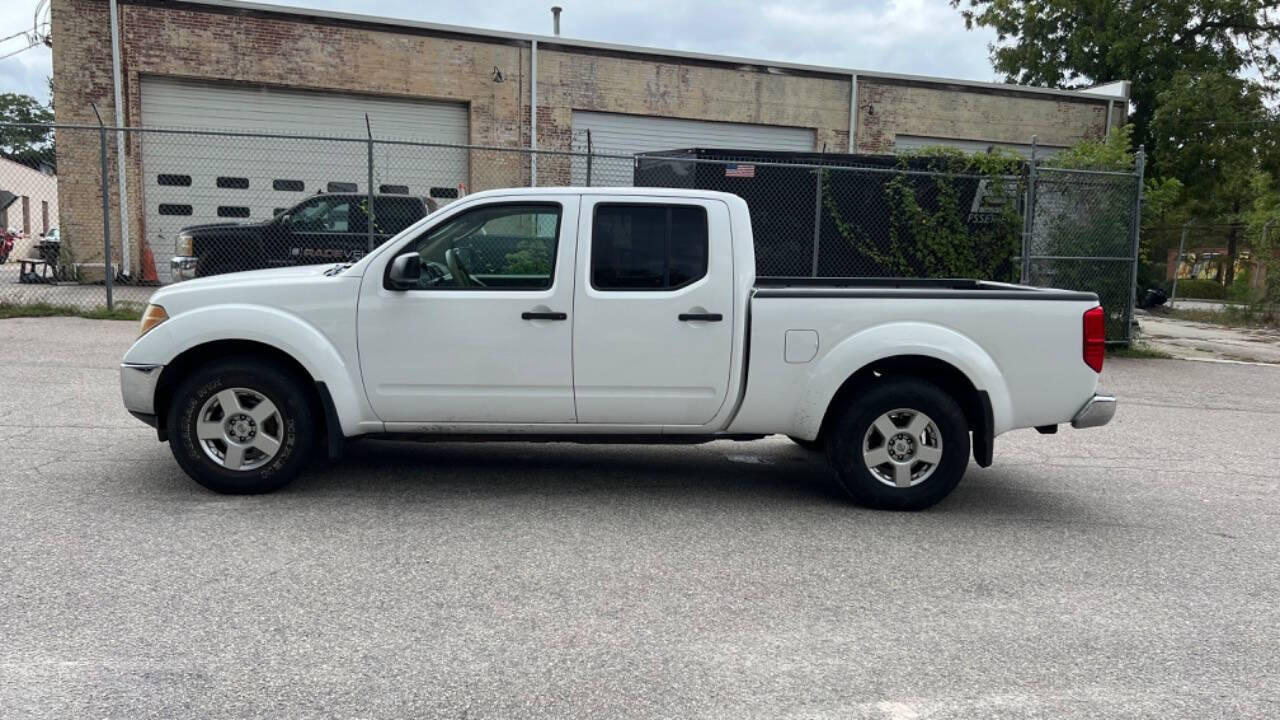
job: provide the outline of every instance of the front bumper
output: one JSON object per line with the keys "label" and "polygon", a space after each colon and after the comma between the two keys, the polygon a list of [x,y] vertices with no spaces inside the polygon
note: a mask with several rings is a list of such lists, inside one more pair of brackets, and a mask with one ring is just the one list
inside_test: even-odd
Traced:
{"label": "front bumper", "polygon": [[1103,395],[1095,395],[1076,413],[1071,422],[1072,426],[1078,429],[1102,426],[1110,422],[1115,413],[1117,402],[1115,396]]}
{"label": "front bumper", "polygon": [[178,282],[184,280],[195,278],[198,265],[198,258],[187,256],[175,256],[170,259],[171,277],[172,282]]}
{"label": "front bumper", "polygon": [[150,425],[156,426],[155,391],[164,365],[122,363],[120,368],[121,378],[121,390],[124,406],[131,414]]}

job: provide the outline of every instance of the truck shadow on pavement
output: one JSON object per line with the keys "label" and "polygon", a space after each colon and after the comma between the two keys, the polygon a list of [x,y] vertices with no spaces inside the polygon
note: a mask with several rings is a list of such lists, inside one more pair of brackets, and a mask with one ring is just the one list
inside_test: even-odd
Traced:
{"label": "truck shadow on pavement", "polygon": [[426,501],[433,497],[464,494],[472,497],[533,496],[677,496],[690,500],[700,497],[731,496],[777,501],[785,498],[844,503],[845,499],[823,459],[795,447],[779,445],[766,449],[727,443],[698,446],[629,445],[553,443],[460,443],[365,440],[348,445],[346,458],[314,467],[284,491],[309,494],[406,495]]}
{"label": "truck shadow on pavement", "polygon": [[[392,499],[399,503],[432,503],[450,500],[573,498],[586,502],[637,501],[749,506],[786,504],[798,508],[831,507],[842,511],[859,510],[844,494],[824,458],[784,442],[715,444],[694,446],[576,444],[566,443],[429,443],[365,440],[350,444],[343,460],[318,462],[296,482],[275,494],[322,498]],[[1037,487],[1035,478],[1015,470],[981,469],[971,464],[969,474],[952,495],[928,512],[975,518],[1065,519],[1091,513],[1084,498]]]}

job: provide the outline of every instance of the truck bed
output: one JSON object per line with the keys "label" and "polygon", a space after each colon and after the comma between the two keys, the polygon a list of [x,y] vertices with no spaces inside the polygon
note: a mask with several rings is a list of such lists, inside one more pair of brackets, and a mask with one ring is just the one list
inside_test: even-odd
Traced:
{"label": "truck bed", "polygon": [[1098,375],[1082,360],[1082,314],[1099,303],[1094,293],[1040,288],[968,279],[840,278],[758,278],[751,290],[749,343],[750,377],[769,377],[769,383],[748,383],[743,406],[729,430],[755,433],[788,417],[790,434],[810,437],[822,420],[811,416],[812,403],[807,398],[822,381],[838,387],[848,375],[844,368],[862,368],[890,356],[919,356],[942,360],[970,378],[975,389],[990,395],[995,435],[1017,428],[1056,424],[1070,419],[1096,390]]}
{"label": "truck bed", "polygon": [[920,298],[1047,300],[1097,302],[1096,293],[1042,288],[1007,283],[970,279],[932,278],[830,277],[773,277],[756,279],[754,296],[764,298],[856,298],[879,297]]}

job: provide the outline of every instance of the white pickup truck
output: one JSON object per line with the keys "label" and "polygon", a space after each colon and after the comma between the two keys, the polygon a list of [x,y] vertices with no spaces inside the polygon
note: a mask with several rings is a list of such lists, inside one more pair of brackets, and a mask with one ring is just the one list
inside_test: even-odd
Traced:
{"label": "white pickup truck", "polygon": [[120,372],[125,407],[168,440],[179,465],[200,484],[223,493],[261,493],[282,487],[299,473],[316,450],[339,456],[346,438],[372,434],[466,440],[688,443],[786,434],[805,448],[824,451],[851,498],[870,507],[920,510],[942,500],[963,477],[971,453],[981,467],[991,464],[995,436],[1015,428],[1104,425],[1113,417],[1115,398],[1095,393],[1104,353],[1103,314],[1093,294],[967,280],[757,279],[748,206],[733,194],[691,190],[566,188],[486,191],[451,204],[411,226],[353,265],[309,266],[239,273],[169,285],[154,294]]}

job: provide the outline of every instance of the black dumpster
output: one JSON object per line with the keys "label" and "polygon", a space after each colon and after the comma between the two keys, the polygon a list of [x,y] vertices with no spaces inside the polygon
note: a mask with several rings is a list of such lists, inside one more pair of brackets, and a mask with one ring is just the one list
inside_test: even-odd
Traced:
{"label": "black dumpster", "polygon": [[1011,176],[984,175],[956,168],[964,161],[945,157],[828,154],[692,148],[637,154],[634,176],[635,186],[689,188],[729,192],[744,198],[750,207],[759,276],[896,276],[919,277],[960,276],[1013,281],[1021,231],[1021,167]]}

